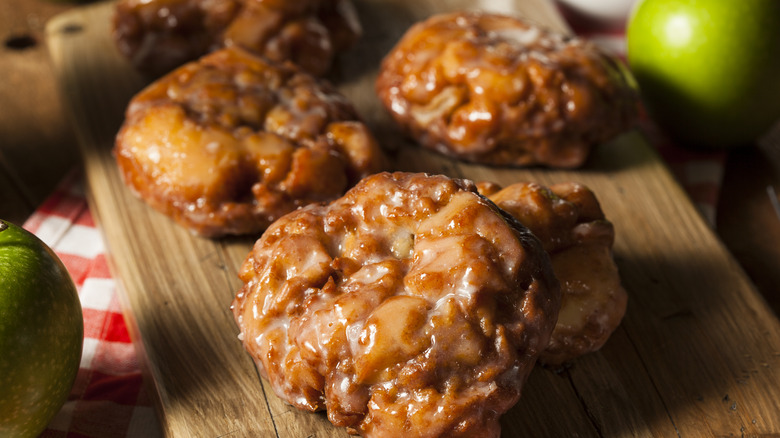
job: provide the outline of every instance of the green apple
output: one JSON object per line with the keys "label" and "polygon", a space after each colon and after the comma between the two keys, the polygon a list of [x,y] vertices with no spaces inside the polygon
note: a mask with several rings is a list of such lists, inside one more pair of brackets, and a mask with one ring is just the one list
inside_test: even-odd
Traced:
{"label": "green apple", "polygon": [[83,324],[82,311],[76,288],[67,270],[54,252],[33,234],[11,223],[0,220],[0,437],[35,437],[41,433],[66,400],[79,369],[83,340]]}
{"label": "green apple", "polygon": [[780,119],[780,0],[644,0],[636,4],[627,26],[627,54],[629,65],[638,83],[645,103],[654,120],[674,138],[685,144],[701,147],[727,147],[749,144],[768,131],[772,124]]}

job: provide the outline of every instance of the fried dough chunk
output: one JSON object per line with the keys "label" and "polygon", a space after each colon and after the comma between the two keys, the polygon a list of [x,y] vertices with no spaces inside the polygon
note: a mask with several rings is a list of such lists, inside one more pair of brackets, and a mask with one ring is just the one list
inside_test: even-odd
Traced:
{"label": "fried dough chunk", "polygon": [[590,352],[600,349],[620,323],[626,311],[627,294],[621,283],[618,269],[613,258],[614,226],[606,219],[594,193],[585,186],[575,183],[556,184],[548,188],[536,183],[517,183],[502,189],[497,185],[479,183],[479,191],[527,227],[539,238],[551,259],[554,271],[561,285],[562,301],[557,323],[548,346],[541,356],[540,361],[551,366],[557,366]]}
{"label": "fried dough chunk", "polygon": [[244,345],[278,396],[297,407],[312,411],[326,409],[331,423],[368,437],[499,437],[499,417],[515,404],[539,353],[546,347],[558,312],[559,290],[545,251],[528,230],[478,193],[470,181],[412,173],[381,173],[364,179],[343,197],[326,205],[309,205],[276,221],[256,243],[239,272],[244,285],[231,305]]}
{"label": "fried dough chunk", "polygon": [[595,145],[606,142],[629,128],[636,117],[638,98],[617,61],[601,52],[595,45],[582,39],[557,33],[510,16],[475,12],[456,12],[434,16],[411,27],[383,61],[376,83],[376,89],[381,101],[401,128],[421,145],[446,155],[473,162],[506,166],[544,165],[552,167],[573,168],[583,165]]}
{"label": "fried dough chunk", "polygon": [[382,151],[347,99],[326,83],[300,71],[292,65],[274,64],[238,48],[223,49],[182,67],[157,80],[135,96],[127,107],[125,120],[117,136],[114,152],[124,182],[147,203],[197,234],[209,237],[258,233],[279,217],[303,205],[337,198],[363,177],[382,170],[384,163]]}
{"label": "fried dough chunk", "polygon": [[355,9],[350,0],[120,0],[116,6],[113,22],[113,37],[119,50],[140,71],[157,76],[207,53],[229,46],[238,46],[276,62],[291,61],[306,71],[317,76],[325,74],[330,68],[336,53],[350,47],[362,33]]}

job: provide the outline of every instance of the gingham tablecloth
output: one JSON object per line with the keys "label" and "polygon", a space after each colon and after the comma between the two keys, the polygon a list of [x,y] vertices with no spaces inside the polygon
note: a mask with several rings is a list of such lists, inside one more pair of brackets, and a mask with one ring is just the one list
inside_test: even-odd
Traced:
{"label": "gingham tablecloth", "polygon": [[[81,175],[75,173],[66,178],[46,202],[22,225],[50,245],[65,263],[78,287],[84,314],[85,335],[82,359],[77,379],[67,402],[49,425],[41,437],[96,438],[130,437],[135,438],[153,438],[161,436],[161,430],[144,385],[136,353],[130,340],[116,293],[116,283],[108,269],[104,243],[86,203]],[[699,154],[678,149],[662,136],[649,121],[645,120],[640,128],[650,140],[707,220],[713,225],[723,170],[724,157],[721,153]],[[589,30],[583,33],[606,49],[620,55],[624,52],[623,32],[597,33]]]}
{"label": "gingham tablecloth", "polygon": [[138,359],[123,318],[116,291],[116,284],[108,268],[104,243],[87,205],[80,175],[74,172],[66,178],[54,192],[22,226],[34,233],[52,248],[63,261],[77,286],[84,316],[84,342],[80,368],[69,398],[41,436],[74,438],[155,437],[161,436],[161,430],[150,400],[144,388]]}

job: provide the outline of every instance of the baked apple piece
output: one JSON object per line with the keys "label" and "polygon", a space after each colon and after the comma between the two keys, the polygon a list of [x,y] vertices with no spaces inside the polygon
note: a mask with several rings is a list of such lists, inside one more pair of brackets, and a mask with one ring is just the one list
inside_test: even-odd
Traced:
{"label": "baked apple piece", "polygon": [[525,380],[548,341],[558,313],[559,289],[548,258],[537,239],[524,227],[477,192],[473,182],[415,173],[380,173],[363,179],[344,196],[328,204],[312,204],[280,218],[258,240],[239,272],[244,285],[238,292],[232,306],[243,344],[277,395],[298,408],[313,411],[326,410],[331,423],[368,437],[398,436],[433,437],[499,437],[499,417],[518,401]]}
{"label": "baked apple piece", "polygon": [[120,0],[116,6],[113,22],[113,37],[120,52],[140,71],[157,76],[212,51],[229,46],[238,46],[276,62],[291,61],[313,75],[323,75],[329,70],[336,54],[352,45],[362,33],[355,9],[350,0],[220,0]]}
{"label": "baked apple piece", "polygon": [[550,256],[554,272],[560,282],[562,298],[560,312],[549,344],[540,357],[540,361],[551,366],[557,366],[583,355],[600,349],[621,322],[626,310],[627,294],[621,283],[618,269],[613,258],[614,227],[606,218],[594,193],[584,185],[573,183],[556,184],[548,188],[536,183],[516,183],[502,189],[498,185],[479,183],[479,190],[534,233]]}
{"label": "baked apple piece", "polygon": [[279,217],[303,205],[337,198],[363,177],[381,170],[385,164],[382,151],[350,102],[327,83],[301,71],[291,64],[276,64],[237,48],[226,48],[185,65],[152,83],[130,100],[124,122],[117,136],[114,152],[123,180],[141,199],[195,233],[208,237],[259,233]]}
{"label": "baked apple piece", "polygon": [[544,165],[552,167],[573,168],[583,165],[594,146],[607,141],[629,128],[637,114],[637,95],[616,60],[600,51],[594,44],[582,39],[557,33],[511,16],[476,12],[457,12],[437,15],[412,26],[382,62],[376,85],[378,96],[401,129],[423,146],[447,155],[472,162],[506,166]]}

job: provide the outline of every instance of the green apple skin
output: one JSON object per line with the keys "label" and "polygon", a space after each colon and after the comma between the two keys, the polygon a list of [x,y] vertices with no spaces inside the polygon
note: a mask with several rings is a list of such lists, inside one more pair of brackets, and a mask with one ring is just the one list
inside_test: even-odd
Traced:
{"label": "green apple skin", "polygon": [[646,106],[655,121],[675,139],[686,145],[703,148],[722,148],[751,144],[780,119],[780,0],[644,0],[635,5],[627,26],[627,55],[629,64],[639,86]]}
{"label": "green apple skin", "polygon": [[61,261],[51,249],[31,233],[6,221],[0,221],[0,437],[36,437],[42,432],[67,399],[79,368],[83,342],[83,320],[81,306],[75,285]]}

